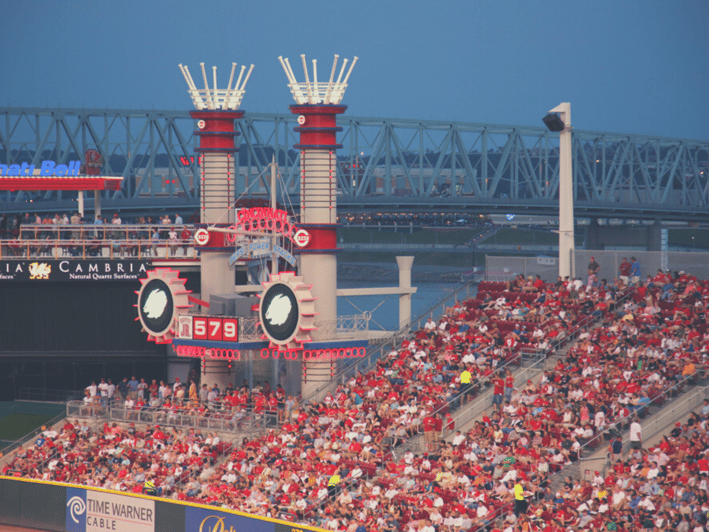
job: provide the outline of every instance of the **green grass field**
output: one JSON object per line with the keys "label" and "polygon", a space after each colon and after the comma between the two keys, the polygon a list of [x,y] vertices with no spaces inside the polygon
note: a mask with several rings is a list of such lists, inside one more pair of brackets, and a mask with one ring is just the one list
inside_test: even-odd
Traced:
{"label": "green grass field", "polygon": [[0,402],[0,449],[31,432],[35,429],[45,424],[58,415],[65,411],[65,406],[62,404],[26,402],[15,401],[13,402]]}

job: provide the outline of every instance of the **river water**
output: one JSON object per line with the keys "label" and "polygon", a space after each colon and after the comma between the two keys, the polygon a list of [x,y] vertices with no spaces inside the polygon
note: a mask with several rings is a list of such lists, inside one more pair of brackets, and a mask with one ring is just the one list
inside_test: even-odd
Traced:
{"label": "river water", "polygon": [[[374,296],[356,296],[338,297],[338,316],[358,314],[365,311],[372,312],[372,318],[370,322],[370,330],[398,330],[399,310],[399,295],[376,295]],[[419,289],[412,297],[412,318],[416,317],[437,302],[443,297],[451,293],[461,286],[461,283],[438,282],[416,282],[411,283]],[[347,288],[388,287],[397,286],[397,282],[379,282],[338,280],[338,288]]]}

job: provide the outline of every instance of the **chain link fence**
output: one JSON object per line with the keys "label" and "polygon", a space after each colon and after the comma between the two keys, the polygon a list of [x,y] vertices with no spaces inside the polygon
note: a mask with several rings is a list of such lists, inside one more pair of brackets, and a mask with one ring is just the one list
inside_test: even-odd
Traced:
{"label": "chain link fence", "polygon": [[[648,275],[653,276],[660,270],[664,271],[669,270],[673,273],[683,271],[703,280],[709,278],[709,253],[704,252],[634,251],[574,250],[573,265],[574,277],[580,277],[585,280],[587,275],[587,267],[592,256],[601,267],[597,275],[599,280],[606,279],[610,284],[620,275],[619,268],[623,258],[631,262],[632,256],[636,258],[640,266],[640,280],[645,281]],[[536,257],[513,257],[486,256],[486,266],[485,281],[507,281],[520,274],[526,277],[538,275],[549,283],[555,281],[558,275],[558,258],[542,256]]]}

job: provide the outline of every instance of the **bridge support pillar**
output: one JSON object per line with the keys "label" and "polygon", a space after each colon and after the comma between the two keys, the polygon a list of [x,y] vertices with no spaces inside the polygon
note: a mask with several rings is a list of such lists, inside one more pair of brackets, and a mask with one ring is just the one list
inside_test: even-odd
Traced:
{"label": "bridge support pillar", "polygon": [[662,246],[662,224],[658,219],[652,226],[648,227],[648,240],[647,245],[648,251],[663,251]]}

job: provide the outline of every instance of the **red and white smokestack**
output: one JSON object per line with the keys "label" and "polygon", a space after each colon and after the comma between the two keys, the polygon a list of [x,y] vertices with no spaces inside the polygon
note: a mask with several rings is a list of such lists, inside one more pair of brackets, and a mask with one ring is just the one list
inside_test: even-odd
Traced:
{"label": "red and white smokestack", "polygon": [[187,66],[179,65],[188,86],[188,91],[197,110],[189,113],[197,122],[197,130],[194,134],[200,138],[200,145],[196,150],[200,155],[200,190],[201,224],[219,223],[229,224],[234,222],[235,178],[235,158],[238,147],[234,138],[240,134],[235,129],[235,120],[242,118],[245,112],[238,110],[245,92],[245,86],[254,67],[252,64],[244,79],[246,67],[242,66],[237,82],[232,89],[232,84],[237,63],[233,63],[227,89],[217,89],[217,67],[213,65],[213,88],[209,87],[204,63],[200,63],[203,78],[205,86],[203,90],[197,89]]}
{"label": "red and white smokestack", "polygon": [[[244,113],[238,109],[245,93],[245,86],[253,69],[252,64],[244,77],[246,67],[242,66],[236,84],[232,85],[237,64],[233,62],[227,89],[217,89],[217,66],[212,67],[213,87],[209,87],[204,63],[200,63],[205,89],[197,89],[187,66],[180,63],[179,67],[188,85],[188,90],[196,110],[189,113],[197,122],[197,129],[194,133],[201,141],[196,150],[200,156],[200,222],[206,226],[229,226],[235,222],[234,206],[236,195],[235,159],[238,149],[235,139],[239,134],[235,127],[235,121],[243,117]],[[227,260],[234,249],[218,242],[212,242],[201,249],[200,259],[201,281],[201,300],[209,301],[210,296],[231,291],[234,285],[234,273]],[[204,364],[210,380],[216,382],[221,386],[226,386],[231,379],[226,362],[209,360]],[[210,238],[221,238],[224,233],[211,233]]]}
{"label": "red and white smokestack", "polygon": [[[313,341],[332,339],[336,330],[337,310],[337,241],[336,237],[337,221],[337,166],[336,149],[343,147],[337,143],[336,134],[343,129],[337,126],[336,115],[344,113],[347,107],[340,104],[347,87],[347,82],[357,60],[356,56],[345,75],[348,59],[344,60],[336,80],[338,55],[335,55],[329,79],[325,81],[318,81],[316,60],[312,60],[313,78],[311,82],[305,55],[301,55],[305,81],[300,84],[296,79],[288,59],[278,57],[288,79],[288,84],[295,101],[289,108],[292,113],[298,116],[298,126],[294,130],[300,133],[300,142],[293,147],[300,150],[300,228],[306,230],[310,236],[308,243],[297,251],[300,255],[300,272],[306,284],[313,284],[311,291],[316,300],[315,305],[317,330],[312,333]],[[308,384],[304,383],[302,392],[305,396]]]}

